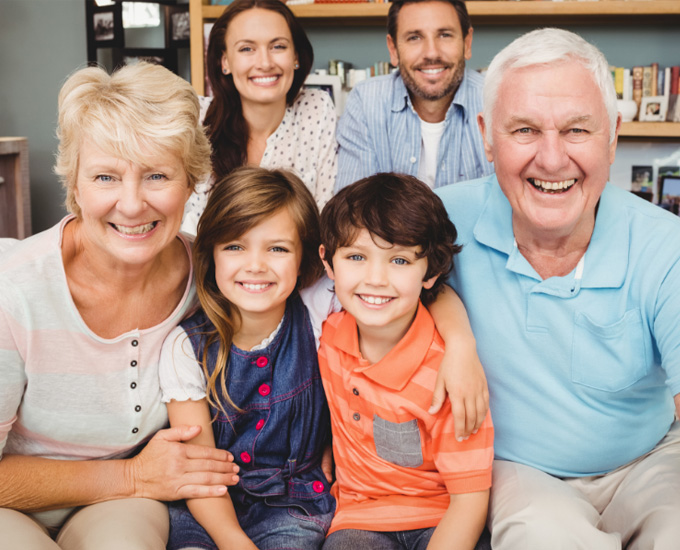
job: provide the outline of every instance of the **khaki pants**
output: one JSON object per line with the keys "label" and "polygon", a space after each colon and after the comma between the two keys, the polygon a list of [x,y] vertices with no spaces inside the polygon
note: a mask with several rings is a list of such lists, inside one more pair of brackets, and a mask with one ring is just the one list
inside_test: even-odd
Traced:
{"label": "khaki pants", "polygon": [[650,453],[605,475],[577,478],[561,479],[527,466],[506,461],[495,460],[488,522],[494,550],[621,550],[678,550],[680,538],[680,422],[676,421],[667,435]]}
{"label": "khaki pants", "polygon": [[169,523],[167,508],[163,503],[147,499],[138,498],[108,501],[80,508],[70,516],[56,536],[56,542],[50,537],[46,528],[31,517],[15,510],[0,508],[0,550],[142,550],[165,550],[168,536]]}

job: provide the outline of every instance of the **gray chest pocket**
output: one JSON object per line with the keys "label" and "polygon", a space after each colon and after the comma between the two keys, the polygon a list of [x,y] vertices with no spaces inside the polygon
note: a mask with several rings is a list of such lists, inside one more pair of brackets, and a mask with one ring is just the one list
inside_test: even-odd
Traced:
{"label": "gray chest pocket", "polygon": [[420,433],[416,419],[401,423],[389,422],[374,414],[373,425],[374,440],[378,456],[387,461],[403,467],[417,467],[423,465],[423,460]]}

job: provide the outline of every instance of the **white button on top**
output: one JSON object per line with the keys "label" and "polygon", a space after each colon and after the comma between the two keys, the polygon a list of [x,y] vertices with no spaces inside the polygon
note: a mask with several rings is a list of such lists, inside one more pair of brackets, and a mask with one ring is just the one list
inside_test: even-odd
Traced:
{"label": "white button on top", "polygon": [[417,160],[415,156],[412,156],[410,159],[411,164],[412,163],[415,163],[416,161]]}

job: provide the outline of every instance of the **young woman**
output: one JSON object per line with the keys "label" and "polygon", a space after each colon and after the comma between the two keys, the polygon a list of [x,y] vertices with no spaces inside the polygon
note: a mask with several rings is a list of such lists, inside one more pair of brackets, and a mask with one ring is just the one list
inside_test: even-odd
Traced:
{"label": "young woman", "polygon": [[213,150],[212,158],[213,178],[197,187],[196,192],[189,200],[182,229],[195,235],[198,220],[204,209],[213,182],[226,176],[237,167],[244,165],[257,165],[267,168],[284,168],[292,171],[301,178],[314,197],[320,209],[332,195],[336,171],[335,111],[331,100],[325,92],[301,89],[313,63],[313,50],[305,32],[288,7],[279,0],[235,0],[215,23],[210,35],[206,67],[214,98],[202,98],[202,111]]}

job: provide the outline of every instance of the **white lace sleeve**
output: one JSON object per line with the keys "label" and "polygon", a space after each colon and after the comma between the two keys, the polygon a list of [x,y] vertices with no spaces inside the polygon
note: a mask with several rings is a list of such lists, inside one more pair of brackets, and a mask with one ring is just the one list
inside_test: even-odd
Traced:
{"label": "white lace sleeve", "polygon": [[161,389],[161,399],[165,404],[172,400],[183,401],[191,400],[196,401],[206,397],[206,380],[201,366],[195,356],[190,340],[182,327],[176,327],[166,338],[161,351],[159,367],[159,377]]}
{"label": "white lace sleeve", "polygon": [[301,291],[300,295],[309,312],[317,348],[318,349],[321,332],[323,323],[330,314],[340,311],[342,307],[335,294],[333,281],[325,275],[311,286]]}

